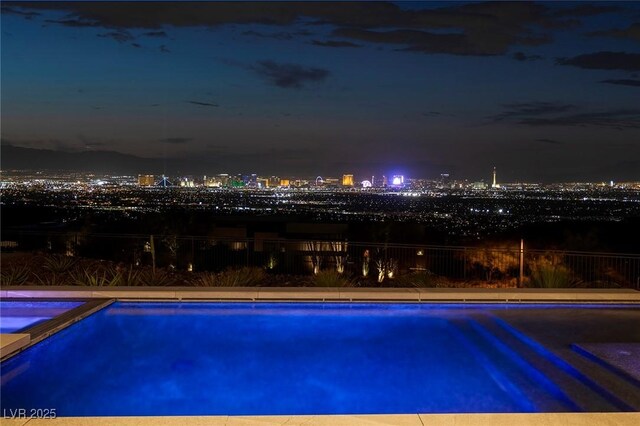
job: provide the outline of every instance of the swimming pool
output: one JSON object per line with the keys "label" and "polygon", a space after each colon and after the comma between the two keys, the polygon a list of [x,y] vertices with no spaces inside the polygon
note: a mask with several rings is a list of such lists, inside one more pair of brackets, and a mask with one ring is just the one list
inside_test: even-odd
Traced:
{"label": "swimming pool", "polygon": [[85,302],[79,301],[33,301],[29,300],[25,301],[17,300],[0,300],[0,334],[19,332],[27,328],[48,320],[79,306]]}
{"label": "swimming pool", "polygon": [[[527,323],[542,327],[546,318],[560,318],[559,330],[572,324],[579,329],[599,314],[610,328],[612,323],[625,330],[639,318],[640,310],[633,306],[463,304],[212,303],[133,303],[117,302],[2,363],[2,409],[29,408],[56,408],[58,416],[186,415],[371,414],[395,413],[624,411],[634,409],[528,335],[521,334]],[[564,330],[559,345],[574,343],[576,335]],[[630,339],[640,339],[633,330]]]}

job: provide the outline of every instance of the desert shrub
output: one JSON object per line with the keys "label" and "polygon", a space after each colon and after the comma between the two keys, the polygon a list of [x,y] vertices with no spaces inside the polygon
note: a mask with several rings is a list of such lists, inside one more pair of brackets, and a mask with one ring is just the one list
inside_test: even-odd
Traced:
{"label": "desert shrub", "polygon": [[126,286],[138,286],[142,285],[141,282],[141,271],[137,270],[132,267],[128,267],[130,268],[120,273],[121,277],[121,281],[120,281],[119,285]]}
{"label": "desert shrub", "polygon": [[73,269],[76,264],[76,260],[72,257],[59,255],[52,255],[44,258],[42,262],[43,268],[48,271],[57,274],[59,274],[67,272]]}
{"label": "desert shrub", "polygon": [[100,269],[88,268],[79,268],[78,270],[74,271],[70,274],[70,280],[74,285],[103,287],[110,286],[117,286],[122,284],[122,273],[112,268],[104,268]]}
{"label": "desert shrub", "polygon": [[401,287],[430,288],[439,287],[438,283],[437,278],[434,274],[428,271],[418,271],[408,274],[399,276],[396,280],[389,280],[389,284],[395,287]]}
{"label": "desert shrub", "polygon": [[319,287],[349,287],[353,286],[353,282],[342,274],[341,274],[334,270],[322,270],[313,276],[312,282],[314,286]]}
{"label": "desert shrub", "polygon": [[229,269],[219,273],[201,273],[192,281],[193,285],[204,287],[229,287],[252,286],[257,286],[263,283],[266,277],[266,273],[262,268],[252,267],[244,267]]}
{"label": "desert shrub", "polygon": [[219,286],[218,281],[218,274],[210,272],[204,272],[196,275],[192,281],[191,280],[192,285],[199,287],[214,287]]}
{"label": "desert shrub", "polygon": [[31,275],[29,265],[17,265],[13,266],[4,268],[0,271],[0,284],[4,286],[17,285],[23,285],[29,281]]}
{"label": "desert shrub", "polygon": [[574,278],[569,268],[563,265],[543,257],[535,261],[531,268],[531,276],[529,282],[529,287],[544,288],[564,288],[579,286],[579,281]]}
{"label": "desert shrub", "polygon": [[168,286],[174,284],[175,280],[171,275],[164,271],[160,270],[145,270],[138,273],[136,280],[134,285],[147,286]]}
{"label": "desert shrub", "polygon": [[70,281],[68,276],[60,274],[50,273],[51,274],[34,275],[36,279],[36,284],[43,286],[59,286],[64,285],[73,284],[73,281]]}
{"label": "desert shrub", "polygon": [[519,265],[519,251],[508,245],[493,244],[475,248],[464,252],[464,254],[470,262],[468,263],[474,268],[480,268],[484,273],[487,282],[492,282],[493,280],[507,277],[511,274],[516,272]]}
{"label": "desert shrub", "polygon": [[229,269],[222,272],[218,275],[219,286],[229,287],[238,286],[256,286],[261,284],[264,280],[266,276],[265,272],[263,269],[255,267],[244,267],[237,269]]}

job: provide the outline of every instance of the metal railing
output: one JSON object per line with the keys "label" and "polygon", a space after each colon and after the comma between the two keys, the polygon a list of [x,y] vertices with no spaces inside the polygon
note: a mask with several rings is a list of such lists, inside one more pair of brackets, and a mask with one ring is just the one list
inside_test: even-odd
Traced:
{"label": "metal railing", "polygon": [[162,235],[116,234],[51,233],[11,232],[3,232],[0,244],[3,251],[28,251],[104,260],[135,266],[151,265],[155,267],[198,272],[203,271],[217,272],[236,267],[260,267],[273,274],[309,275],[324,270],[331,270],[379,285],[408,277],[429,276],[452,282],[473,282],[500,283],[505,286],[540,287],[615,287],[640,288],[640,254],[602,253],[552,250],[521,250],[519,243],[497,246],[455,246],[413,245],[355,242],[340,240],[305,240]]}

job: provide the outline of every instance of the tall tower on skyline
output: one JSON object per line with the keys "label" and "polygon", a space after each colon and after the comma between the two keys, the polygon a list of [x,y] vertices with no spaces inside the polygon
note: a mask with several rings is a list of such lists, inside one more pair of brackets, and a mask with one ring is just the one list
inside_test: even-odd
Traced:
{"label": "tall tower on skyline", "polygon": [[493,172],[493,178],[491,187],[494,188],[498,188],[497,181],[497,173],[496,168],[494,165]]}

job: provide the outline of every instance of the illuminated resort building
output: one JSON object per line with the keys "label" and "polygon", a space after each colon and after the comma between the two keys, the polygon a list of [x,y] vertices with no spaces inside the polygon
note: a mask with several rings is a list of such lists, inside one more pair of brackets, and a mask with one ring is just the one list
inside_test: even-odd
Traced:
{"label": "illuminated resort building", "polygon": [[154,175],[139,175],[138,178],[138,185],[141,186],[153,186],[155,182],[154,177]]}

